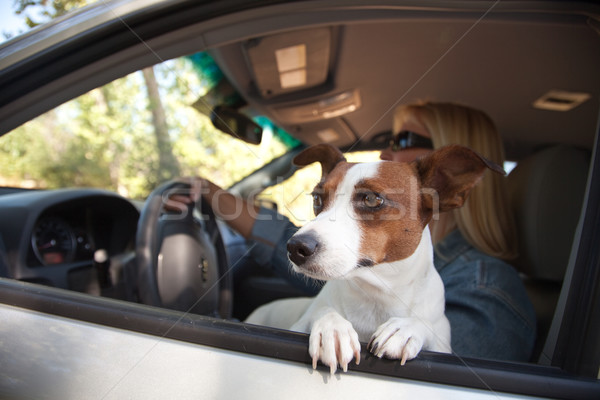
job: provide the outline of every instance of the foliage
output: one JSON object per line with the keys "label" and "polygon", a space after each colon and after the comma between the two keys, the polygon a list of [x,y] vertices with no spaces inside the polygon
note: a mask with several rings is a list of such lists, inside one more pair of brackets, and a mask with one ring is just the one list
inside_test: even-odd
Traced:
{"label": "foliage", "polygon": [[[63,15],[70,11],[71,11],[91,3],[90,1],[86,0],[14,0],[14,4],[16,8],[15,14],[23,16],[26,24],[31,28],[35,27],[52,19]],[[26,11],[34,9],[38,12],[34,16]]]}

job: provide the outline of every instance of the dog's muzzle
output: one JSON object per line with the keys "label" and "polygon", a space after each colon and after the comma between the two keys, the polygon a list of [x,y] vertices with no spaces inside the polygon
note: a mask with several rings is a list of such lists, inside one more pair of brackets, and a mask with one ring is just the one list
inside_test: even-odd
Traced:
{"label": "dog's muzzle", "polygon": [[287,244],[288,256],[291,261],[298,266],[302,265],[307,261],[318,251],[319,245],[318,239],[312,234],[301,234],[299,235],[295,235],[290,238]]}

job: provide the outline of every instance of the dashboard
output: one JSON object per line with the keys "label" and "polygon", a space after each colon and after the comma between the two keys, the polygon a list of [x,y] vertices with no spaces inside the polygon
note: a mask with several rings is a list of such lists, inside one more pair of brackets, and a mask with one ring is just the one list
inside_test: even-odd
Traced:
{"label": "dashboard", "polygon": [[[24,190],[0,195],[0,240],[3,244],[3,261],[6,265],[0,271],[11,278],[100,295],[103,280],[109,279],[116,284],[110,285],[113,289],[124,280],[124,266],[133,255],[139,211],[132,202],[112,192],[94,189],[63,189],[59,190]],[[110,278],[99,276],[98,264],[108,265],[112,262]]]}
{"label": "dashboard", "polygon": [[[135,302],[139,302],[139,280],[136,261],[135,246],[138,222],[144,203],[129,200],[113,192],[97,189],[28,190],[0,187],[0,277],[35,283],[100,296]],[[238,315],[246,315],[256,307],[277,298],[301,294],[280,278],[273,277],[258,267],[250,256],[245,239],[226,225],[224,221],[216,220],[235,281],[239,283],[242,301],[236,307]]]}

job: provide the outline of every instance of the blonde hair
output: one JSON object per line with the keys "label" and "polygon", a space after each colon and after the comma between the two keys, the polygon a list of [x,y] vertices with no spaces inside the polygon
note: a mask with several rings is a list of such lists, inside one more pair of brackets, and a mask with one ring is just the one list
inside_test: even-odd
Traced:
{"label": "blonde hair", "polygon": [[[483,178],[471,192],[464,206],[452,211],[454,219],[462,235],[471,245],[488,255],[508,260],[517,257],[517,236],[515,222],[508,203],[505,177],[491,171],[487,170]],[[399,106],[394,114],[394,132],[398,132],[406,120],[413,118],[422,124],[430,134],[435,149],[450,144],[459,144],[469,147],[490,160],[502,166],[505,159],[503,144],[493,122],[489,116],[480,110],[452,103],[421,102],[414,104]]]}

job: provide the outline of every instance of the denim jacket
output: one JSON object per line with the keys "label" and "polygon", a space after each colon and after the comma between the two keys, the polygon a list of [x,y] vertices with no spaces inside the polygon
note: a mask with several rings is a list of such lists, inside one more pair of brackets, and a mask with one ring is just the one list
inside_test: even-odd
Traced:
{"label": "denim jacket", "polygon": [[[473,357],[517,361],[529,361],[535,340],[536,322],[534,310],[519,276],[513,267],[502,261],[478,251],[466,241],[458,230],[452,232],[435,246],[434,264],[441,277],[445,287],[446,307],[445,313],[451,324],[451,337],[453,353],[461,357]],[[285,217],[271,210],[261,209],[259,216],[253,228],[252,237],[255,242],[251,251],[252,257],[259,263],[285,278],[294,286],[308,295],[316,295],[322,286],[322,282],[316,282],[294,273],[290,268],[287,256],[286,242],[299,229]]]}
{"label": "denim jacket", "polygon": [[451,324],[451,338],[453,352],[460,356],[519,361],[529,361],[536,337],[536,319],[534,310],[521,279],[514,268],[501,260],[487,255],[474,248],[463,237],[456,229],[435,245],[434,264],[443,281],[445,289],[446,307],[445,313]]}

